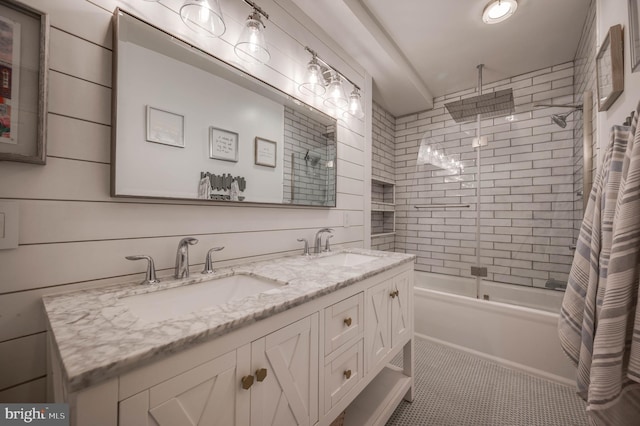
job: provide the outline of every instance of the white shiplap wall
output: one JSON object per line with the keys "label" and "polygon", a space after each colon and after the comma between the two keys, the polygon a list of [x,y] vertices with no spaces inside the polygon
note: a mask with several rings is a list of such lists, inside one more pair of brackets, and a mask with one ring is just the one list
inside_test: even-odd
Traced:
{"label": "white shiplap wall", "polygon": [[[225,250],[215,255],[218,266],[250,260],[296,253],[302,248],[295,238],[311,238],[318,228],[328,226],[336,228],[333,242],[347,246],[364,246],[367,184],[370,162],[370,121],[340,121],[338,129],[338,180],[337,209],[292,208],[264,205],[238,207],[197,202],[116,199],[110,197],[110,150],[112,38],[112,11],[118,6],[169,31],[177,33],[223,59],[234,61],[232,46],[239,34],[242,21],[251,10],[240,0],[221,0],[228,30],[222,39],[200,40],[187,33],[178,16],[179,0],[162,0],[159,4],[133,0],[24,0],[27,4],[50,14],[51,22],[47,166],[40,166],[0,161],[0,199],[17,200],[20,208],[19,249],[0,251],[0,402],[44,401],[45,395],[45,319],[40,301],[43,294],[75,290],[104,284],[140,279],[143,265],[125,260],[123,255],[145,253],[154,256],[159,274],[168,275],[173,267],[177,242],[184,236],[194,236],[201,241],[190,249],[193,270],[201,268],[207,248],[224,244]],[[370,76],[289,0],[262,0],[258,3],[270,14],[266,32],[273,60],[268,65],[249,69],[252,74],[292,94],[309,58],[303,49],[306,44],[364,88],[371,88]],[[365,94],[366,110],[371,110],[369,89]],[[346,215],[349,227],[342,227]]]}

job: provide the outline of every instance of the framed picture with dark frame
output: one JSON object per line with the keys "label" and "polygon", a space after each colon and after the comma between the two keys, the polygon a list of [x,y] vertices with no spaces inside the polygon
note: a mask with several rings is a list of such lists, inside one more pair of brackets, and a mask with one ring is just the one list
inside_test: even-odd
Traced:
{"label": "framed picture with dark frame", "polygon": [[47,81],[49,51],[49,15],[15,0],[4,0],[0,5],[0,161],[14,161],[45,165],[46,161]]}
{"label": "framed picture with dark frame", "polygon": [[629,37],[631,57],[631,68],[632,72],[640,71],[640,0],[628,0],[629,26]]}
{"label": "framed picture with dark frame", "polygon": [[277,164],[277,142],[272,141],[258,137],[255,137],[255,164],[258,165],[270,167],[275,168]]}
{"label": "framed picture with dark frame", "polygon": [[622,29],[621,25],[618,24],[610,28],[596,56],[596,81],[598,101],[598,111],[607,111],[610,107],[624,90],[623,40]]}

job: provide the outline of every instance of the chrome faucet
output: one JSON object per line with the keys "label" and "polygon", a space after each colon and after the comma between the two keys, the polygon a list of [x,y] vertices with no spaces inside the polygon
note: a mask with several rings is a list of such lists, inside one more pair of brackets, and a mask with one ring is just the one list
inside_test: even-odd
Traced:
{"label": "chrome faucet", "polygon": [[198,243],[198,239],[191,237],[187,237],[180,240],[178,247],[176,257],[175,271],[174,276],[176,279],[187,278],[189,277],[189,267],[188,250],[188,246]]}
{"label": "chrome faucet", "polygon": [[334,229],[330,228],[323,228],[316,232],[315,241],[314,254],[318,254],[322,252],[322,244],[321,240],[323,232],[324,233],[332,233]]}

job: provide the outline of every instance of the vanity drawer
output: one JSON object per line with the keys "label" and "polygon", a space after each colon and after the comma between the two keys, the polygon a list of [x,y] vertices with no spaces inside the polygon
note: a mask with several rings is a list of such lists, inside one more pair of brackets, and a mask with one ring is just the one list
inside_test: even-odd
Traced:
{"label": "vanity drawer", "polygon": [[360,339],[353,345],[337,356],[333,357],[333,360],[326,363],[324,372],[325,378],[325,412],[327,412],[339,402],[358,382],[362,378],[364,373],[363,364],[363,339]]}
{"label": "vanity drawer", "polygon": [[341,346],[362,333],[363,326],[364,294],[361,292],[326,308],[325,309],[325,328],[324,332],[325,338],[325,356],[333,352]]}

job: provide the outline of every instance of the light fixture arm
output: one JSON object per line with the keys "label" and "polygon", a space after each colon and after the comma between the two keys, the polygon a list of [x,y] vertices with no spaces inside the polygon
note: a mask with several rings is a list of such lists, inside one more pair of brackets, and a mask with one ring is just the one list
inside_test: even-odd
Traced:
{"label": "light fixture arm", "polygon": [[254,9],[254,13],[257,13],[263,16],[264,18],[269,19],[269,17],[268,13],[267,13],[255,3],[253,1],[249,0],[243,0],[243,1]]}
{"label": "light fixture arm", "polygon": [[[355,90],[360,91],[360,87],[338,70],[334,67],[330,65],[325,61],[312,49],[305,45],[305,50],[312,55],[312,60],[315,60],[325,67],[337,74],[342,78],[346,80],[353,86]],[[248,1],[250,0],[243,0]]]}

